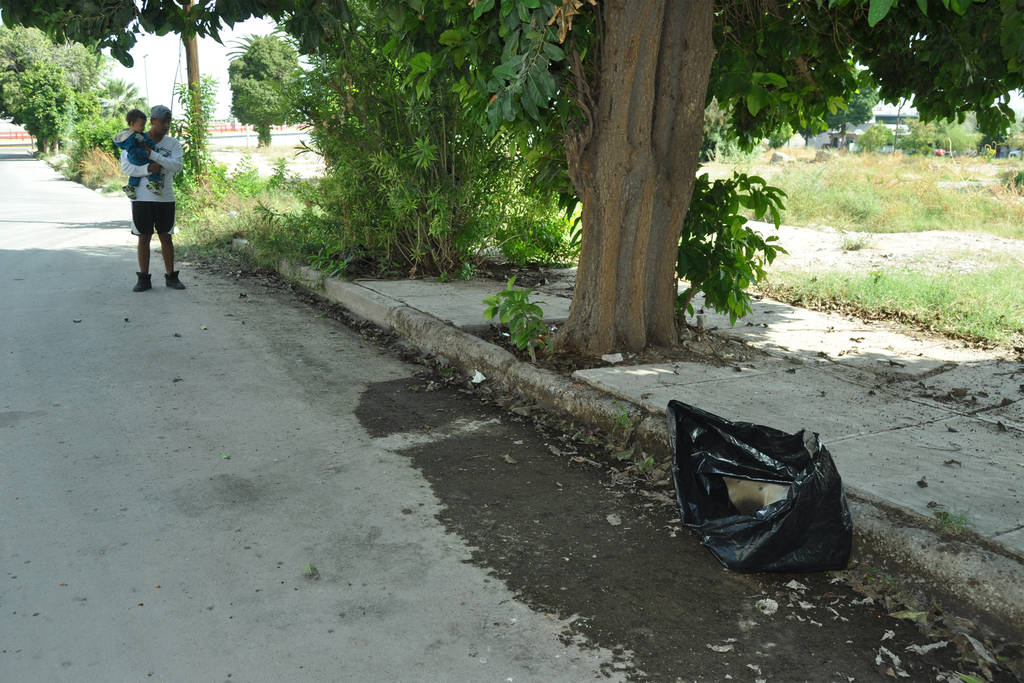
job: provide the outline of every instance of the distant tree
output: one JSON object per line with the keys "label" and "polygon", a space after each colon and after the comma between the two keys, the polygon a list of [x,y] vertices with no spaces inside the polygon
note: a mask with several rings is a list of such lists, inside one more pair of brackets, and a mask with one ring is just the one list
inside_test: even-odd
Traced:
{"label": "distant tree", "polygon": [[102,58],[76,43],[54,44],[45,34],[34,28],[0,26],[0,116],[8,116],[35,136],[39,150],[54,152],[59,148],[61,135],[69,130],[80,104],[88,115],[92,103],[87,95],[95,85],[103,67]]}
{"label": "distant tree", "polygon": [[783,123],[778,130],[772,132],[768,137],[768,143],[770,148],[775,149],[783,147],[794,137],[794,129],[787,123]]}
{"label": "distant tree", "polygon": [[123,80],[107,77],[101,82],[97,92],[101,106],[101,117],[106,118],[117,116],[122,116],[130,109],[136,108],[146,111],[148,107],[147,103],[140,95],[135,85]]}
{"label": "distant tree", "polygon": [[908,126],[910,130],[908,134],[900,136],[897,144],[900,149],[911,153],[928,154],[937,148],[947,149],[961,153],[977,147],[982,138],[981,134],[967,129],[961,124],[954,121],[941,120],[931,122],[909,121]]}
{"label": "distant tree", "polygon": [[294,111],[287,93],[299,72],[298,53],[286,40],[274,35],[263,36],[250,36],[242,40],[229,65],[229,82],[232,93],[232,113],[240,122],[254,125],[258,136],[258,147],[269,146],[271,142],[270,126],[287,123],[292,117]]}
{"label": "distant tree", "polygon": [[11,86],[12,93],[7,103],[7,111],[16,124],[23,125],[28,132],[36,138],[38,152],[59,152],[60,135],[67,123],[69,108],[74,100],[75,92],[67,83],[62,67],[38,63],[17,75]]}
{"label": "distant tree", "polygon": [[729,123],[730,115],[718,103],[716,99],[712,98],[711,102],[706,106],[703,123],[703,134],[701,145],[700,157],[701,161],[713,161],[726,147],[730,140],[735,135],[731,132]]}
{"label": "distant tree", "polygon": [[838,108],[836,112],[826,114],[825,119],[830,129],[838,129],[843,138],[844,143],[848,126],[854,126],[871,121],[873,114],[873,109],[879,100],[878,88],[867,80],[866,72],[862,72],[859,77],[864,81],[845,104],[845,108]]}
{"label": "distant tree", "polygon": [[894,132],[882,123],[877,123],[859,136],[856,142],[859,148],[865,151],[875,151],[887,145],[893,144],[894,140]]}
{"label": "distant tree", "polygon": [[1013,149],[1024,149],[1024,121],[1022,121],[1017,123],[1017,125],[1010,129],[1006,142]]}

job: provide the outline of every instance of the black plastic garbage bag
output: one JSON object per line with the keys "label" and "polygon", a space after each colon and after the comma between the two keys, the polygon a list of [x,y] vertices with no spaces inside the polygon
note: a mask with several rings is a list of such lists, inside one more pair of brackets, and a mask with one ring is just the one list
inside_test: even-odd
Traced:
{"label": "black plastic garbage bag", "polygon": [[674,457],[673,475],[683,522],[698,533],[702,543],[729,569],[740,571],[819,571],[845,568],[851,551],[852,523],[841,480],[829,453],[816,433],[807,431],[791,434],[751,423],[733,422],[678,401],[670,401],[668,408],[669,431]]}

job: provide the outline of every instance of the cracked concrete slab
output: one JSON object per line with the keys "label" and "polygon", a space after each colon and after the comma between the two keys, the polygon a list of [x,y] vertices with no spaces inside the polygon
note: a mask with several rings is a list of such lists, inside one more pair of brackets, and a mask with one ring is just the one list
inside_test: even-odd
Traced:
{"label": "cracked concrete slab", "polygon": [[[790,305],[765,298],[755,302],[752,313],[731,326],[727,315],[707,310],[702,314],[704,326],[723,336],[739,340],[766,351],[811,357],[824,356],[843,364],[870,370],[920,377],[929,375],[949,363],[977,362],[991,359],[991,354],[980,350],[957,348],[936,342],[924,341],[894,327],[878,322],[867,323],[833,314],[799,309]],[[694,302],[695,310],[704,307],[703,298],[697,297]]]}
{"label": "cracked concrete slab", "polygon": [[731,420],[753,422],[792,432],[806,428],[821,434],[826,443],[860,434],[871,434],[931,422],[956,415],[945,409],[917,404],[851,381],[821,367],[799,367],[766,371],[750,370],[738,371],[732,367],[716,368],[694,363],[671,364],[580,370],[573,376],[602,390],[661,412],[672,399],[692,404]]}
{"label": "cracked concrete slab", "polygon": [[[827,443],[844,479],[855,483],[858,488],[929,517],[943,510],[955,516],[965,513],[970,528],[985,537],[994,538],[1024,523],[1024,488],[1019,477],[1006,476],[1016,470],[1024,474],[1020,453],[1024,444],[1024,436],[1014,431],[1003,432],[994,426],[970,417],[952,417],[929,424],[878,434]],[[1001,542],[1024,554],[1024,536],[1019,536],[1014,544],[1013,539],[999,538]]]}

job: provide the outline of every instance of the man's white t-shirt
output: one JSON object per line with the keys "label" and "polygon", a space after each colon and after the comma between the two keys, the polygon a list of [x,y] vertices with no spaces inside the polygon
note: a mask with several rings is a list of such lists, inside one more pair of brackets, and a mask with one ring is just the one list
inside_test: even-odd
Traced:
{"label": "man's white t-shirt", "polygon": [[129,176],[141,177],[142,181],[136,189],[136,201],[174,202],[173,176],[183,168],[183,149],[179,141],[175,138],[165,135],[149,154],[150,160],[161,165],[161,172],[164,177],[161,192],[158,196],[147,187],[148,165],[135,165],[128,162],[127,152],[122,150],[120,158],[122,171]]}

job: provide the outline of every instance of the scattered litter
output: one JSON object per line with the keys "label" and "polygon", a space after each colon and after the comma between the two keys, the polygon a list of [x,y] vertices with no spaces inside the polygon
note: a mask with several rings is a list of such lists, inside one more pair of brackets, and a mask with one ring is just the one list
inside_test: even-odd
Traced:
{"label": "scattered litter", "polygon": [[746,667],[750,669],[756,673],[757,675],[761,675],[761,670],[759,666],[757,665],[751,664],[747,664]]}
{"label": "scattered litter", "polygon": [[925,477],[920,478],[916,483],[918,487],[923,488],[927,488],[928,486],[928,482],[927,482]]}
{"label": "scattered litter", "polygon": [[894,671],[894,675],[904,678],[909,678],[909,674],[903,670],[900,658],[886,648],[884,647],[880,647],[875,662],[876,666],[881,666],[883,663],[883,654],[889,659],[892,664],[891,670]]}
{"label": "scattered litter", "polygon": [[784,585],[792,590],[801,591],[805,591],[809,588],[807,586],[795,580],[791,580],[791,581]]}
{"label": "scattered litter", "polygon": [[732,651],[734,648],[734,644],[718,645],[706,644],[707,648],[714,652],[719,653],[724,653]]}
{"label": "scattered litter", "polygon": [[898,619],[905,619],[922,623],[926,623],[927,619],[927,612],[923,611],[903,610],[889,614],[889,616]]}
{"label": "scattered litter", "polygon": [[622,362],[623,358],[622,353],[616,353],[612,354],[605,354],[601,356],[601,359],[606,362],[614,364],[617,363]]}
{"label": "scattered litter", "polygon": [[875,600],[871,597],[865,597],[859,600],[855,600],[850,603],[852,605],[873,605]]}
{"label": "scattered litter", "polygon": [[515,464],[518,462],[508,454],[503,455],[503,459],[506,463],[511,464]]}
{"label": "scattered litter", "polygon": [[779,606],[778,602],[770,598],[765,598],[756,602],[755,605],[761,613],[767,616],[774,615],[778,610]]}
{"label": "scattered litter", "polygon": [[892,630],[886,630],[882,636],[881,641],[884,642],[895,637],[895,632]]}
{"label": "scattered litter", "polygon": [[219,455],[221,458],[226,460],[231,458],[232,457],[228,454],[224,452],[220,452]]}
{"label": "scattered litter", "polygon": [[815,606],[814,604],[803,601],[799,601],[798,604],[800,608],[806,611],[814,608]]}
{"label": "scattered litter", "polygon": [[76,323],[80,323],[83,321],[80,319],[73,319],[72,322],[78,324]]}
{"label": "scattered litter", "polygon": [[983,644],[973,637],[967,634],[963,634],[965,638],[969,641],[976,653],[987,663],[991,665],[997,664],[996,660],[989,654]]}
{"label": "scattered litter", "polygon": [[935,650],[940,649],[949,645],[949,641],[939,641],[926,645],[919,645],[913,644],[907,647],[906,651],[921,655],[927,654]]}
{"label": "scattered litter", "polygon": [[486,380],[486,378],[480,371],[475,371],[473,376],[471,382],[475,384],[479,384]]}
{"label": "scattered litter", "polygon": [[943,465],[950,466],[957,466],[961,467],[963,466],[962,462],[959,461],[955,459],[951,459],[944,461]]}
{"label": "scattered litter", "polygon": [[622,524],[621,518],[618,514],[612,513],[606,516],[606,521],[612,526],[618,526]]}

